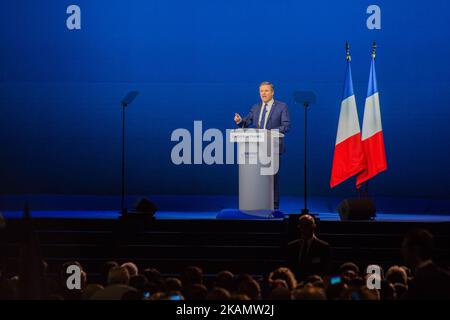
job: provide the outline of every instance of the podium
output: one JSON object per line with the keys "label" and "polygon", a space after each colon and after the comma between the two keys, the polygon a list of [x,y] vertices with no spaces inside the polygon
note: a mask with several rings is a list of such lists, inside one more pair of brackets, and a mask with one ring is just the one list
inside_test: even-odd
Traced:
{"label": "podium", "polygon": [[274,175],[278,172],[279,166],[279,140],[285,136],[277,130],[253,129],[236,129],[230,131],[229,141],[237,144],[237,162],[239,166],[239,210],[247,214],[265,217],[271,217],[274,210]]}

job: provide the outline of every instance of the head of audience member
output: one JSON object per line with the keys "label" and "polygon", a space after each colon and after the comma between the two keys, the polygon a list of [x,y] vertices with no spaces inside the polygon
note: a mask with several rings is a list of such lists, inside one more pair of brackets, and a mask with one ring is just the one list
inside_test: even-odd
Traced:
{"label": "head of audience member", "polygon": [[352,277],[357,276],[360,274],[360,270],[358,266],[355,263],[351,262],[345,262],[339,267],[340,273],[340,274],[344,276],[348,276],[350,278],[354,278]]}
{"label": "head of audience member", "polygon": [[138,268],[136,264],[132,262],[126,262],[122,264],[121,267],[123,267],[127,268],[128,272],[130,276],[131,277],[139,274],[139,272]]}
{"label": "head of audience member", "polygon": [[187,301],[188,300],[205,300],[207,295],[208,291],[205,285],[198,283],[194,283],[184,288],[184,295]]}
{"label": "head of audience member", "polygon": [[153,268],[146,268],[143,272],[147,279],[150,284],[154,284],[157,288],[158,286],[158,291],[162,289],[163,283],[164,282],[160,272],[157,269]]}
{"label": "head of audience member", "polygon": [[226,270],[218,273],[215,280],[215,286],[223,288],[231,292],[233,290],[234,278],[234,274],[231,272]]}
{"label": "head of audience member", "polygon": [[402,284],[407,285],[408,281],[408,277],[407,273],[404,268],[400,267],[401,266],[394,265],[389,268],[386,274],[386,280],[393,284],[399,283]]}
{"label": "head of audience member", "polygon": [[[269,295],[269,300],[290,300],[291,298],[291,292],[287,287],[281,286],[275,286],[271,291]],[[275,280],[278,281],[284,281],[282,280]]]}
{"label": "head of audience member", "polygon": [[148,281],[146,277],[143,275],[137,274],[139,275],[130,276],[129,282],[129,286],[130,286],[136,289],[140,292],[143,292],[144,288],[148,285]]}
{"label": "head of audience member", "polygon": [[325,287],[323,279],[318,275],[310,275],[312,276],[308,276],[303,282],[303,285],[310,284],[316,287],[324,288]]}
{"label": "head of audience member", "polygon": [[292,293],[292,299],[295,300],[326,300],[326,296],[325,292],[323,288],[316,287],[311,284],[307,284],[301,288],[295,289]]}
{"label": "head of audience member", "polygon": [[82,300],[89,300],[97,291],[102,290],[103,290],[104,287],[102,285],[98,284],[88,284],[83,291],[82,296]]}
{"label": "head of audience member", "polygon": [[246,273],[239,273],[241,274],[237,274],[234,278],[233,288],[232,292],[233,292],[237,291],[241,283],[254,280],[252,276],[250,274]]}
{"label": "head of audience member", "polygon": [[250,280],[242,281],[239,285],[237,290],[239,294],[243,294],[248,296],[251,300],[260,300],[261,298],[261,289],[259,284],[256,280],[252,279]]}
{"label": "head of audience member", "polygon": [[202,284],[203,282],[203,273],[202,269],[196,266],[189,266],[184,269],[184,270],[181,276],[182,284],[183,282],[183,287],[186,288],[191,285],[198,284]]}
{"label": "head of audience member", "polygon": [[168,277],[170,278],[165,279],[164,284],[165,290],[168,291],[180,291],[180,293],[183,289],[182,281],[177,278],[173,277]]}
{"label": "head of audience member", "polygon": [[272,282],[276,280],[283,280],[285,281],[287,285],[289,290],[291,290],[297,287],[297,282],[295,276],[292,271],[288,268],[284,267],[280,267],[275,270],[269,274],[268,280],[270,286]]}
{"label": "head of audience member", "polygon": [[410,231],[404,236],[402,244],[402,253],[406,264],[413,268],[417,268],[421,264],[426,261],[432,259],[433,245],[433,238],[432,234],[428,231],[424,229],[415,229]]}
{"label": "head of audience member", "polygon": [[101,284],[103,285],[107,285],[108,283],[108,278],[109,272],[112,268],[117,267],[120,265],[115,261],[106,261],[103,265],[101,269]]}
{"label": "head of audience member", "polygon": [[207,294],[206,299],[207,300],[229,300],[231,296],[228,290],[227,290],[222,287],[215,287]]}
{"label": "head of audience member", "polygon": [[310,215],[306,214],[299,217],[298,226],[299,234],[300,238],[304,240],[309,240],[313,238],[315,233],[316,225],[314,217]]}
{"label": "head of audience member", "polygon": [[271,290],[275,289],[280,287],[285,288],[289,290],[289,287],[286,281],[281,279],[276,279],[272,281],[270,281],[269,285]]}
{"label": "head of audience member", "polygon": [[114,267],[109,271],[108,278],[108,285],[127,285],[129,284],[130,276],[127,268],[123,267]]}

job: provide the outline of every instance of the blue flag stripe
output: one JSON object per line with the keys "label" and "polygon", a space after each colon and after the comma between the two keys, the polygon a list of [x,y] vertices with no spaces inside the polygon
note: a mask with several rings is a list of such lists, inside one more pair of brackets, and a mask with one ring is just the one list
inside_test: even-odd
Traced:
{"label": "blue flag stripe", "polygon": [[369,97],[378,92],[376,75],[375,66],[375,61],[376,60],[372,59],[370,71],[368,88],[367,95],[367,97]]}
{"label": "blue flag stripe", "polygon": [[349,97],[354,95],[354,92],[352,79],[352,75],[350,62],[347,62],[347,66],[345,80],[343,96],[343,99],[341,100],[344,100]]}

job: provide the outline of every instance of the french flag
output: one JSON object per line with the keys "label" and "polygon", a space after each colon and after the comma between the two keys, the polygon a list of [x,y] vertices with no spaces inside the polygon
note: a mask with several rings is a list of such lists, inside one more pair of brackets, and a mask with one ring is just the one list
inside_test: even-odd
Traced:
{"label": "french flag", "polygon": [[373,54],[371,64],[367,96],[365,104],[362,133],[362,141],[366,162],[364,171],[357,176],[357,188],[360,188],[362,184],[375,176],[379,173],[387,170],[387,165],[384,142],[383,135],[380,109],[379,94],[377,84],[375,66],[375,57]]}
{"label": "french flag", "polygon": [[332,188],[351,177],[359,173],[365,169],[365,161],[361,138],[361,134],[357,111],[356,103],[353,86],[350,60],[350,56],[348,56],[343,98],[341,106],[337,134],[334,153],[330,183],[330,187]]}

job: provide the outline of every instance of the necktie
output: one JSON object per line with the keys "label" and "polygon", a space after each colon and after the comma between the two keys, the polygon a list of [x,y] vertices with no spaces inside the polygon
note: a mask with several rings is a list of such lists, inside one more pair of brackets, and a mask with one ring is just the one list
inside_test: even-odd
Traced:
{"label": "necktie", "polygon": [[263,112],[259,126],[259,128],[264,129],[265,125],[265,121],[267,110],[267,105],[268,107],[267,102],[264,106],[264,108],[262,112]]}
{"label": "necktie", "polygon": [[307,241],[303,241],[303,245],[301,249],[299,259],[301,264],[303,264],[305,261],[305,259],[307,255],[308,246],[308,242]]}

